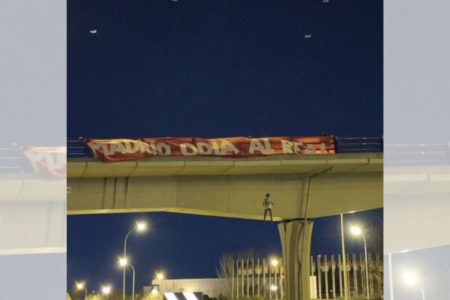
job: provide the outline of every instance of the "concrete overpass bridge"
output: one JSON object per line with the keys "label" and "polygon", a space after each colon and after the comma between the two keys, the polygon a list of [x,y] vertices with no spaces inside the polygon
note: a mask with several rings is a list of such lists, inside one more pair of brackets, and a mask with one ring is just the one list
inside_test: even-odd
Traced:
{"label": "concrete overpass bridge", "polygon": [[261,220],[263,216],[262,202],[266,193],[270,192],[274,203],[273,212],[279,228],[286,274],[286,294],[289,299],[309,299],[309,284],[309,268],[310,247],[313,224],[308,218],[335,215],[344,212],[380,208],[383,204],[383,159],[381,153],[349,153],[343,154],[304,156],[276,156],[241,159],[196,157],[168,158],[156,158],[145,160],[111,163],[105,163],[93,158],[73,158],[68,160],[68,214],[89,214],[163,211],[215,216],[221,216]]}
{"label": "concrete overpass bridge", "polygon": [[272,211],[277,221],[334,215],[344,211],[373,209],[382,206],[382,154],[344,154],[313,156],[284,156],[244,159],[214,158],[184,158],[154,159],[126,162],[104,163],[92,158],[82,159],[71,159],[68,163],[68,213],[75,214],[165,211],[255,219],[262,219],[262,201],[266,192],[270,192],[275,205]]}

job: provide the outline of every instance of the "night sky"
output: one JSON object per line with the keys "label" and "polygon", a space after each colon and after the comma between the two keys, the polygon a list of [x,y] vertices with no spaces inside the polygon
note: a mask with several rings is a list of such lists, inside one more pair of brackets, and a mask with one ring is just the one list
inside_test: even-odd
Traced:
{"label": "night sky", "polygon": [[[68,0],[68,137],[127,137],[196,136],[204,137],[233,136],[316,135],[324,131],[337,135],[382,136],[383,87],[382,78],[383,59],[382,1],[334,0],[324,3],[320,0],[194,0],[182,0],[175,2],[168,0],[137,0],[132,2],[113,0]],[[89,32],[93,29],[97,30],[96,35]]]}
{"label": "night sky", "polygon": [[[382,1],[332,0],[328,2],[295,0],[245,0],[178,0],[132,1],[76,0],[68,2],[68,137],[140,137],[185,136],[215,137],[232,136],[316,135],[324,131],[340,136],[382,136],[383,88]],[[222,253],[254,249],[264,255],[280,251],[278,232],[275,225],[254,221],[158,213],[138,216],[150,219],[153,228],[147,235],[130,238],[129,246],[137,272],[138,287],[149,283],[153,270],[164,267],[172,278],[215,276],[215,266]],[[68,289],[72,286],[73,280],[83,278],[89,280],[90,289],[97,289],[100,282],[109,281],[120,287],[121,272],[115,268],[116,255],[120,253],[123,238],[136,215],[69,216],[68,221]],[[316,221],[313,253],[338,253],[340,249],[337,216]],[[383,213],[379,210],[363,216],[365,221],[381,224]],[[361,250],[361,244],[355,242],[354,248]]]}

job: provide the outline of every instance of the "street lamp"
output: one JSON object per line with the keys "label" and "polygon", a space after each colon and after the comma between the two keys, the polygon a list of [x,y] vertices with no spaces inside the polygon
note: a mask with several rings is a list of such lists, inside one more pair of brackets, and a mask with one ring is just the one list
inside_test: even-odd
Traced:
{"label": "street lamp", "polygon": [[422,300],[426,300],[425,293],[423,286],[420,284],[419,279],[417,275],[414,271],[405,271],[403,274],[403,278],[406,285],[411,286],[418,286],[419,290],[420,288]]}
{"label": "street lamp", "polygon": [[[148,226],[147,222],[143,221],[136,221],[133,228],[129,231],[125,237],[124,241],[124,245],[123,250],[124,248],[123,254],[123,258],[127,258],[127,242],[128,238],[131,234],[135,232],[138,233],[142,233],[148,230]],[[122,296],[122,300],[125,300],[126,290],[126,268],[124,268],[123,271],[123,277]]]}
{"label": "street lamp", "polygon": [[86,282],[84,281],[77,281],[76,283],[75,281],[75,286],[77,291],[84,291],[84,299],[86,300],[87,296],[87,289]]}
{"label": "street lamp", "polygon": [[160,271],[156,273],[156,279],[159,280],[163,280],[165,279],[165,275],[164,272]]}
{"label": "street lamp", "polygon": [[352,225],[350,228],[351,234],[354,236],[361,236],[363,240],[364,244],[365,258],[365,265],[366,283],[366,295],[367,299],[370,299],[369,279],[368,260],[367,245],[365,236],[362,227],[357,225]]}
{"label": "street lamp", "polygon": [[273,267],[275,268],[279,265],[279,261],[278,259],[274,257],[275,258],[272,258],[270,262]]}
{"label": "street lamp", "polygon": [[101,289],[102,294],[106,297],[106,300],[110,299],[109,298],[110,293],[111,295],[112,289],[111,285],[104,285],[106,286],[102,286]]}
{"label": "street lamp", "polygon": [[147,226],[148,226],[146,222],[142,221],[137,221],[135,225],[136,227],[136,231],[139,232],[145,232],[147,230]]}
{"label": "street lamp", "polygon": [[129,263],[129,261],[127,257],[120,257],[118,261],[119,266],[125,270],[126,270],[127,267],[130,267],[132,270],[132,300],[136,299],[135,298],[135,269],[133,265]]}
{"label": "street lamp", "polygon": [[128,266],[128,258],[126,257],[119,257],[118,262],[119,267],[123,268],[124,267]]}
{"label": "street lamp", "polygon": [[151,294],[154,296],[158,295],[158,289],[155,287],[153,287],[151,291]]}

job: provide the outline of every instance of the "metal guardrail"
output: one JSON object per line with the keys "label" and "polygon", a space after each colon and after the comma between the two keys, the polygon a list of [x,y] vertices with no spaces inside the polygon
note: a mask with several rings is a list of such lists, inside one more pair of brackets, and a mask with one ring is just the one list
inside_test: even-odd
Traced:
{"label": "metal guardrail", "polygon": [[337,153],[367,153],[369,152],[374,153],[379,152],[383,152],[383,137],[340,137],[336,136],[336,149]]}
{"label": "metal guardrail", "polygon": [[450,164],[450,142],[445,143],[416,144],[397,144],[393,145],[387,144],[385,146],[385,154],[384,158],[387,165],[443,165]]}
{"label": "metal guardrail", "polygon": [[[379,153],[384,152],[384,160],[387,165],[450,165],[450,142],[419,144],[384,144],[383,137],[338,137],[336,139],[336,149],[337,153]],[[11,145],[0,145],[0,173],[15,173],[24,171],[28,171],[32,169],[29,163],[20,153],[20,150],[16,149]],[[72,138],[67,141],[67,158],[83,158],[92,157],[92,152],[78,139]]]}
{"label": "metal guardrail", "polygon": [[20,172],[23,168],[23,160],[18,151],[11,146],[0,146],[0,173],[15,173]]}
{"label": "metal guardrail", "polygon": [[70,158],[77,158],[92,157],[92,153],[91,152],[79,139],[72,138],[67,140],[67,157]]}

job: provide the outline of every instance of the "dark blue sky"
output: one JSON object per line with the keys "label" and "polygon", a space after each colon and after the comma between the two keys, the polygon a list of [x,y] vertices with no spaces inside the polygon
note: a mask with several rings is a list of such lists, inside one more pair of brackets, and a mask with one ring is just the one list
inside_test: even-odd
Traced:
{"label": "dark blue sky", "polygon": [[[316,135],[324,131],[337,135],[382,136],[382,103],[383,34],[382,1],[334,0],[324,3],[320,0],[242,0],[181,0],[177,2],[165,0],[127,2],[116,0],[77,0],[68,2],[68,137],[86,136],[90,137],[195,136],[208,137],[219,136]],[[97,34],[89,34],[90,29],[97,29]],[[312,34],[310,39],[305,38],[305,34]]]}
{"label": "dark blue sky", "polygon": [[[178,0],[134,1],[77,0],[68,2],[68,137],[137,137],[184,136],[218,137],[227,136],[317,135],[324,131],[336,135],[359,136],[382,136],[383,113],[383,32],[382,1],[334,0],[325,3],[320,0],[245,0]],[[134,250],[139,285],[149,282],[153,269],[159,267],[168,269],[171,277],[193,277],[214,276],[218,257],[224,252],[256,248],[265,254],[280,248],[276,226],[252,221],[179,215],[151,214],[154,231],[145,237],[137,237],[130,240],[130,249]],[[68,223],[68,283],[70,288],[74,279],[87,277],[92,283],[91,288],[97,288],[101,280],[110,280],[119,286],[120,272],[114,268],[115,255],[119,252],[122,238],[135,215],[104,215],[100,216],[70,216]],[[316,227],[316,233],[322,229],[327,238],[316,240],[313,251],[336,253],[339,247],[335,217]],[[381,223],[381,213],[377,213],[376,221]],[[96,28],[97,34],[89,33]]]}
{"label": "dark blue sky", "polygon": [[[128,243],[128,252],[133,261],[137,274],[137,287],[148,285],[155,271],[159,269],[166,270],[170,278],[194,278],[215,277],[219,259],[225,253],[236,254],[252,249],[261,257],[277,254],[281,254],[281,246],[276,223],[228,218],[199,216],[182,214],[162,213],[134,214],[109,214],[103,215],[69,216],[68,221],[68,288],[72,287],[74,280],[89,279],[90,289],[97,289],[102,282],[109,282],[121,288],[121,270],[116,266],[117,257],[123,250],[123,239],[137,218],[148,220],[151,225],[151,229],[147,234],[131,236]],[[339,254],[341,250],[340,223],[339,216],[315,219],[312,254]],[[382,230],[383,214],[381,209],[371,211],[345,215],[347,225],[356,222],[364,225],[372,230],[368,235],[368,248],[374,252],[382,254]],[[363,251],[361,240],[347,237],[348,253],[359,253]]]}

